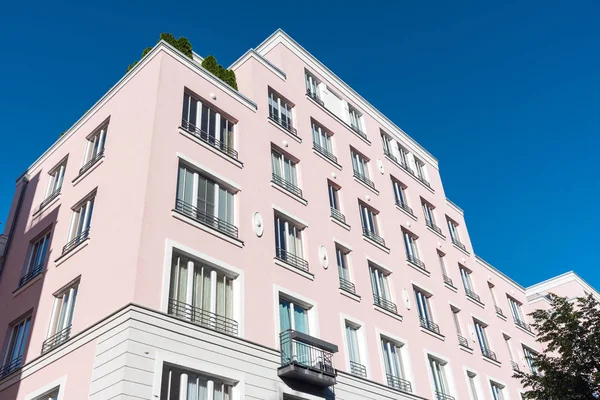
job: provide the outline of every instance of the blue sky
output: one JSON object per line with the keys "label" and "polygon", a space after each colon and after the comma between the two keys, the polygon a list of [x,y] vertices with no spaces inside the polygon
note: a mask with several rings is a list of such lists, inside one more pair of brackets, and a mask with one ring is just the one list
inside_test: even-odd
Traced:
{"label": "blue sky", "polygon": [[78,4],[55,2],[4,3],[0,19],[5,34],[0,65],[0,107],[2,114],[0,189],[0,219],[4,224],[14,191],[14,180],[119,79],[144,48],[155,43],[160,31],[188,37],[199,55],[213,54],[227,66],[249,48],[256,46],[280,26],[295,39],[438,158],[447,196],[465,210],[468,228],[476,253],[525,286],[572,269],[599,289],[598,250],[600,179],[597,171],[600,119],[600,2],[509,1],[505,2],[370,2],[334,1],[274,2],[222,1],[168,3],[149,0],[142,2],[107,1]]}

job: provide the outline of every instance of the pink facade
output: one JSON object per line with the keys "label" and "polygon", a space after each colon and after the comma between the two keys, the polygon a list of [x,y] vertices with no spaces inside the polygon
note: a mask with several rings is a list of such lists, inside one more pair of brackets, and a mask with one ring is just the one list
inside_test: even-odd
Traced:
{"label": "pink facade", "polygon": [[[192,377],[209,382],[207,397],[186,397],[182,390],[176,398],[218,398],[216,386],[222,385],[223,398],[332,398],[339,398],[520,399],[521,385],[512,376],[514,368],[528,368],[524,350],[540,351],[525,316],[538,305],[527,301],[534,295],[474,255],[462,210],[445,197],[436,159],[284,33],[279,31],[235,62],[239,93],[164,43],[160,43],[19,178],[6,230],[10,236],[0,274],[0,334],[1,354],[0,399],[54,398],[55,388],[60,399],[105,398],[174,398],[174,375],[178,385],[191,385]],[[311,383],[291,375],[280,335],[282,326],[310,336],[301,344],[333,353],[333,374],[324,355],[316,361],[296,344],[290,348],[301,371],[310,362]],[[568,295],[582,286],[570,281],[556,290]],[[166,374],[169,365],[188,371],[181,375]],[[343,250],[345,270],[340,271],[336,249]],[[23,342],[21,359],[14,338]],[[23,320],[24,334],[14,332]],[[337,190],[331,201],[328,184]],[[382,134],[391,140],[386,148]]]}

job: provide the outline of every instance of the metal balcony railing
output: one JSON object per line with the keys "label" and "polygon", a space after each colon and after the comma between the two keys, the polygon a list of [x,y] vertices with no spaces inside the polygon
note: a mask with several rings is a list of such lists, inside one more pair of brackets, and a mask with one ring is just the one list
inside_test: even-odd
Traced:
{"label": "metal balcony railing", "polygon": [[395,314],[398,314],[396,304],[382,297],[375,295],[374,296],[374,304],[386,310]]}
{"label": "metal balcony railing", "polygon": [[365,139],[366,140],[368,140],[366,133],[365,133],[358,127],[351,124],[348,124],[349,127],[356,133],[361,137]]}
{"label": "metal balcony railing", "polygon": [[42,355],[49,351],[59,346],[64,343],[69,339],[71,330],[71,324],[69,326],[59,331],[55,334],[44,341],[42,345]]}
{"label": "metal balcony railing", "polygon": [[443,235],[440,227],[437,226],[434,222],[427,218],[425,220],[427,228],[428,227],[440,235],[444,236]]}
{"label": "metal balcony railing", "polygon": [[318,97],[317,93],[312,91],[309,89],[307,89],[306,95],[323,107],[324,107],[324,102]]}
{"label": "metal balcony railing", "polygon": [[332,153],[325,148],[318,144],[313,142],[313,149],[331,161],[337,164],[337,157]]}
{"label": "metal balcony railing", "polygon": [[335,377],[336,371],[333,365],[333,351],[325,346],[318,346],[321,341],[306,334],[289,329],[280,333],[281,366],[286,366],[292,364],[298,365],[307,369]]}
{"label": "metal balcony railing", "polygon": [[60,188],[55,190],[52,193],[44,199],[40,205],[39,209],[41,210],[53,200],[60,195],[61,191]]}
{"label": "metal balcony railing", "polygon": [[445,283],[450,286],[454,287],[452,279],[447,276],[448,275],[443,274],[443,279],[444,283]]}
{"label": "metal balcony railing", "polygon": [[396,205],[400,208],[408,213],[408,214],[413,215],[414,215],[412,208],[407,205],[407,204],[403,202],[398,199],[396,199],[395,202]]}
{"label": "metal balcony railing", "polygon": [[340,289],[353,294],[356,294],[355,284],[351,282],[350,281],[340,277],[339,280],[340,285]]}
{"label": "metal balcony railing", "polygon": [[103,157],[104,153],[104,149],[100,151],[93,157],[89,160],[81,167],[79,171],[79,175],[81,175],[87,171],[89,169],[99,160]]}
{"label": "metal balcony railing", "polygon": [[517,318],[514,318],[514,321],[516,325],[530,332],[531,332],[531,327],[526,323]]}
{"label": "metal balcony railing", "polygon": [[482,355],[487,358],[496,361],[498,361],[495,352],[494,352],[489,349],[485,348],[481,348]]}
{"label": "metal balcony railing", "polygon": [[519,366],[516,362],[512,361],[511,362],[511,366],[513,370],[514,371],[520,372],[518,371],[520,371],[520,367]]}
{"label": "metal balcony railing", "polygon": [[269,118],[271,120],[293,135],[298,137],[297,132],[297,131],[292,125],[292,123],[290,119],[283,120],[277,115],[273,113],[270,113]]}
{"label": "metal balcony railing", "polygon": [[501,308],[497,306],[495,306],[495,310],[498,315],[503,316],[504,316],[503,312]]}
{"label": "metal balcony railing", "polygon": [[466,249],[466,246],[457,239],[453,237],[452,238],[452,243],[464,251],[468,251]]}
{"label": "metal balcony railing", "polygon": [[418,180],[424,184],[426,186],[430,188],[431,188],[431,185],[429,181],[423,176],[419,174],[416,175],[416,176]]}
{"label": "metal balcony railing", "polygon": [[341,222],[346,223],[345,216],[338,210],[336,208],[330,207],[331,213],[331,217],[332,217]]}
{"label": "metal balcony railing", "polygon": [[467,296],[468,297],[480,303],[481,303],[480,296],[476,294],[476,293],[469,289],[465,288],[465,292]]}
{"label": "metal balcony railing", "polygon": [[36,266],[31,270],[23,276],[20,279],[18,286],[18,288],[22,287],[24,285],[43,272],[43,261],[42,263]]}
{"label": "metal balcony railing", "polygon": [[420,326],[428,330],[437,334],[440,334],[440,330],[439,325],[428,319],[420,317]]}
{"label": "metal balcony railing", "polygon": [[388,386],[397,390],[410,393],[412,392],[412,387],[411,382],[405,379],[388,374],[386,374]]}
{"label": "metal balcony railing", "polygon": [[462,335],[458,334],[457,337],[458,337],[459,345],[468,349],[470,349],[470,347],[468,343],[468,340],[464,337]]}
{"label": "metal balcony railing", "polygon": [[83,230],[80,234],[76,236],[68,242],[65,245],[62,250],[62,254],[66,254],[88,238],[90,228],[86,228],[88,229]]}
{"label": "metal balcony railing", "polygon": [[357,171],[353,171],[354,173],[354,177],[356,178],[363,183],[373,189],[375,189],[375,186],[373,182],[363,174]]}
{"label": "metal balcony railing", "polygon": [[[176,199],[175,209],[181,213],[204,225],[214,229],[226,235],[234,238],[238,238],[238,228],[234,225],[200,209],[197,207],[180,199]],[[203,208],[204,204],[198,204]]]}
{"label": "metal balcony railing", "polygon": [[184,119],[182,119],[182,128],[197,138],[214,148],[234,159],[238,160],[238,152],[231,146],[226,143],[220,141],[213,136],[191,123]]}
{"label": "metal balcony railing", "polygon": [[364,365],[351,361],[350,362],[350,372],[355,375],[367,378],[366,368]]}
{"label": "metal balcony railing", "polygon": [[442,393],[444,392],[435,391],[436,400],[454,400],[456,399],[452,396],[448,394]]}
{"label": "metal balcony railing", "polygon": [[385,240],[381,237],[375,233],[367,229],[363,228],[363,236],[364,236],[374,241],[382,246],[385,246]]}
{"label": "metal balcony railing", "polygon": [[424,271],[427,271],[426,267],[423,261],[422,261],[415,256],[408,253],[406,254],[407,258],[407,261],[414,265],[420,269]]}
{"label": "metal balcony railing", "polygon": [[295,195],[299,197],[302,197],[302,190],[292,183],[274,173],[272,173],[272,182],[285,189]]}
{"label": "metal balcony railing", "polygon": [[21,368],[22,356],[20,356],[7,363],[0,367],[0,379],[1,379],[9,375],[17,370]]}
{"label": "metal balcony railing", "polygon": [[287,264],[292,266],[300,270],[307,272],[309,271],[309,265],[307,261],[296,255],[280,247],[276,247],[276,258]]}
{"label": "metal balcony railing", "polygon": [[234,320],[191,305],[174,299],[169,299],[168,310],[169,314],[207,328],[233,335],[238,335],[238,322]]}

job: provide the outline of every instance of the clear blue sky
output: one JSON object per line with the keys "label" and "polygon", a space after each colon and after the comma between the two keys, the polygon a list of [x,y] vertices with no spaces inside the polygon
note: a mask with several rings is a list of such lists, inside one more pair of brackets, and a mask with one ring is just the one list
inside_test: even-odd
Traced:
{"label": "clear blue sky", "polygon": [[572,269],[600,290],[598,255],[600,179],[598,173],[600,138],[600,2],[595,1],[419,2],[292,2],[218,1],[169,2],[150,0],[88,2],[84,5],[55,2],[6,2],[0,15],[0,25],[5,33],[0,60],[1,157],[0,182],[0,219],[4,224],[14,190],[14,180],[123,75],[127,66],[164,31],[189,38],[199,55],[213,54],[226,66],[281,27],[438,158],[447,196],[464,209],[475,252],[525,286]]}

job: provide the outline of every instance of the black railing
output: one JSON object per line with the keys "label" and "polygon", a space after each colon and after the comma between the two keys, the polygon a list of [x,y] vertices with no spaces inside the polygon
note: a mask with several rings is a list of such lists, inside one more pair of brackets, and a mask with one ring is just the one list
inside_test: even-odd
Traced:
{"label": "black railing", "polygon": [[443,274],[443,279],[444,283],[450,286],[454,287],[452,279],[447,276],[448,275]]}
{"label": "black railing", "polygon": [[285,189],[290,192],[299,197],[302,197],[302,190],[292,183],[274,173],[272,173],[272,182]]}
{"label": "black railing", "polygon": [[297,132],[297,130],[292,126],[292,122],[289,118],[284,121],[277,115],[273,113],[270,113],[269,118],[271,120],[293,135],[298,137]]}
{"label": "black railing", "polygon": [[452,243],[464,251],[468,251],[466,249],[466,246],[457,239],[453,237],[452,238]]}
{"label": "black railing", "polygon": [[354,362],[350,360],[350,372],[355,375],[364,377],[366,378],[367,376],[366,367],[359,363]]}
{"label": "black railing", "polygon": [[234,238],[238,238],[238,228],[234,225],[200,209],[180,199],[177,199],[175,209],[181,213],[204,225],[217,230],[226,235]]}
{"label": "black railing", "polygon": [[427,271],[426,267],[423,261],[422,261],[415,256],[408,253],[406,254],[407,258],[407,261],[414,265],[420,269],[424,271]]}
{"label": "black railing", "polygon": [[103,157],[104,153],[104,149],[102,149],[93,157],[89,160],[81,167],[79,171],[79,175],[81,175],[84,173],[94,165],[97,161]]}
{"label": "black railing", "polygon": [[40,205],[39,209],[41,210],[42,209],[49,204],[53,200],[59,196],[61,192],[60,188],[59,188],[55,190],[48,196],[46,198]]}
{"label": "black railing", "polygon": [[373,189],[375,189],[375,186],[373,182],[363,174],[357,171],[354,171],[354,177],[358,179],[360,181],[368,186]]}
{"label": "black railing", "polygon": [[520,371],[520,367],[519,366],[516,362],[512,361],[511,362],[511,366],[513,370],[514,371],[520,372],[518,371]]}
{"label": "black railing", "polygon": [[403,202],[398,199],[396,199],[395,202],[396,206],[397,206],[411,215],[414,215],[412,208],[407,205],[407,204]]}
{"label": "black railing", "polygon": [[316,92],[313,92],[309,89],[307,89],[306,95],[316,102],[320,105],[324,107],[324,103],[318,96]]}
{"label": "black railing", "polygon": [[22,360],[22,356],[20,356],[0,367],[0,379],[1,379],[9,375],[19,369],[20,369]]}
{"label": "black railing", "polygon": [[398,314],[396,304],[382,297],[375,295],[374,296],[374,304],[386,310],[395,314]]}
{"label": "black railing", "polygon": [[[79,234],[72,239],[64,246],[62,250],[62,254],[65,254],[73,249],[83,242],[88,238],[90,229],[88,226],[88,228],[84,230]],[[80,217],[83,218],[83,216]]]}
{"label": "black railing", "polygon": [[59,331],[54,335],[45,340],[42,345],[42,354],[43,354],[59,346],[67,341],[70,337],[71,325]]}
{"label": "black railing", "polygon": [[432,221],[428,218],[425,218],[426,226],[433,230],[440,235],[444,236],[443,235],[440,227],[439,227]]}
{"label": "black railing", "polygon": [[21,278],[18,285],[18,289],[24,285],[43,272],[43,261],[42,263],[36,266],[31,270],[23,276]]}
{"label": "black railing", "polygon": [[517,318],[514,318],[514,321],[516,325],[530,332],[531,332],[531,330],[530,326],[526,323]]}
{"label": "black railing", "polygon": [[367,229],[363,228],[363,236],[364,236],[374,241],[382,246],[385,246],[385,240],[381,237],[375,233]]}
{"label": "black railing", "polygon": [[476,294],[476,293],[469,289],[465,288],[465,292],[467,296],[468,297],[480,303],[481,303],[480,296]]}
{"label": "black railing", "polygon": [[182,119],[182,128],[197,138],[214,148],[234,159],[238,159],[238,153],[233,147],[226,143],[222,142],[201,129],[192,124],[184,119]]}
{"label": "black railing", "polygon": [[365,139],[366,140],[368,140],[366,133],[365,133],[358,127],[351,124],[348,124],[349,127],[356,133],[361,137]]}
{"label": "black railing", "polygon": [[287,330],[280,333],[281,365],[285,366],[293,364],[321,373],[335,377],[336,373],[333,363],[333,354],[331,351],[318,347],[315,343],[311,343],[311,337],[292,330]]}
{"label": "black railing", "polygon": [[428,319],[420,317],[420,326],[428,330],[437,334],[440,334],[440,330],[439,325]]}
{"label": "black railing", "polygon": [[436,397],[434,398],[437,400],[454,400],[456,399],[452,396],[448,394],[442,392],[436,391],[435,394]]}
{"label": "black railing", "polygon": [[169,299],[168,313],[172,315],[186,320],[207,328],[233,335],[238,335],[238,323],[234,320],[191,305],[174,299]]}
{"label": "black railing", "polygon": [[340,285],[340,289],[353,294],[356,294],[355,284],[351,282],[350,281],[340,277],[339,280]]}
{"label": "black railing", "polygon": [[498,361],[495,352],[494,352],[489,349],[485,348],[481,348],[482,355],[485,357],[494,361]]}
{"label": "black railing", "polygon": [[470,349],[470,347],[468,343],[468,340],[464,337],[462,335],[458,334],[457,337],[458,337],[459,345],[468,349]]}
{"label": "black railing", "polygon": [[337,158],[335,155],[319,144],[313,142],[313,149],[331,161],[337,164]]}
{"label": "black railing", "polygon": [[497,306],[495,306],[495,310],[498,315],[503,316],[504,316],[503,312],[501,308]]}
{"label": "black railing", "polygon": [[294,267],[303,271],[308,272],[309,270],[309,265],[307,261],[280,247],[276,247],[276,258]]}
{"label": "black railing", "polygon": [[431,185],[429,181],[427,181],[425,177],[419,174],[416,175],[416,176],[418,180],[424,184],[426,186],[430,188],[431,188]]}
{"label": "black railing", "polygon": [[330,207],[331,213],[331,217],[332,217],[341,222],[346,223],[345,216],[338,210],[336,208]]}
{"label": "black railing", "polygon": [[408,380],[388,374],[386,374],[387,378],[387,382],[388,386],[397,390],[410,393],[412,392],[412,386],[410,382]]}

